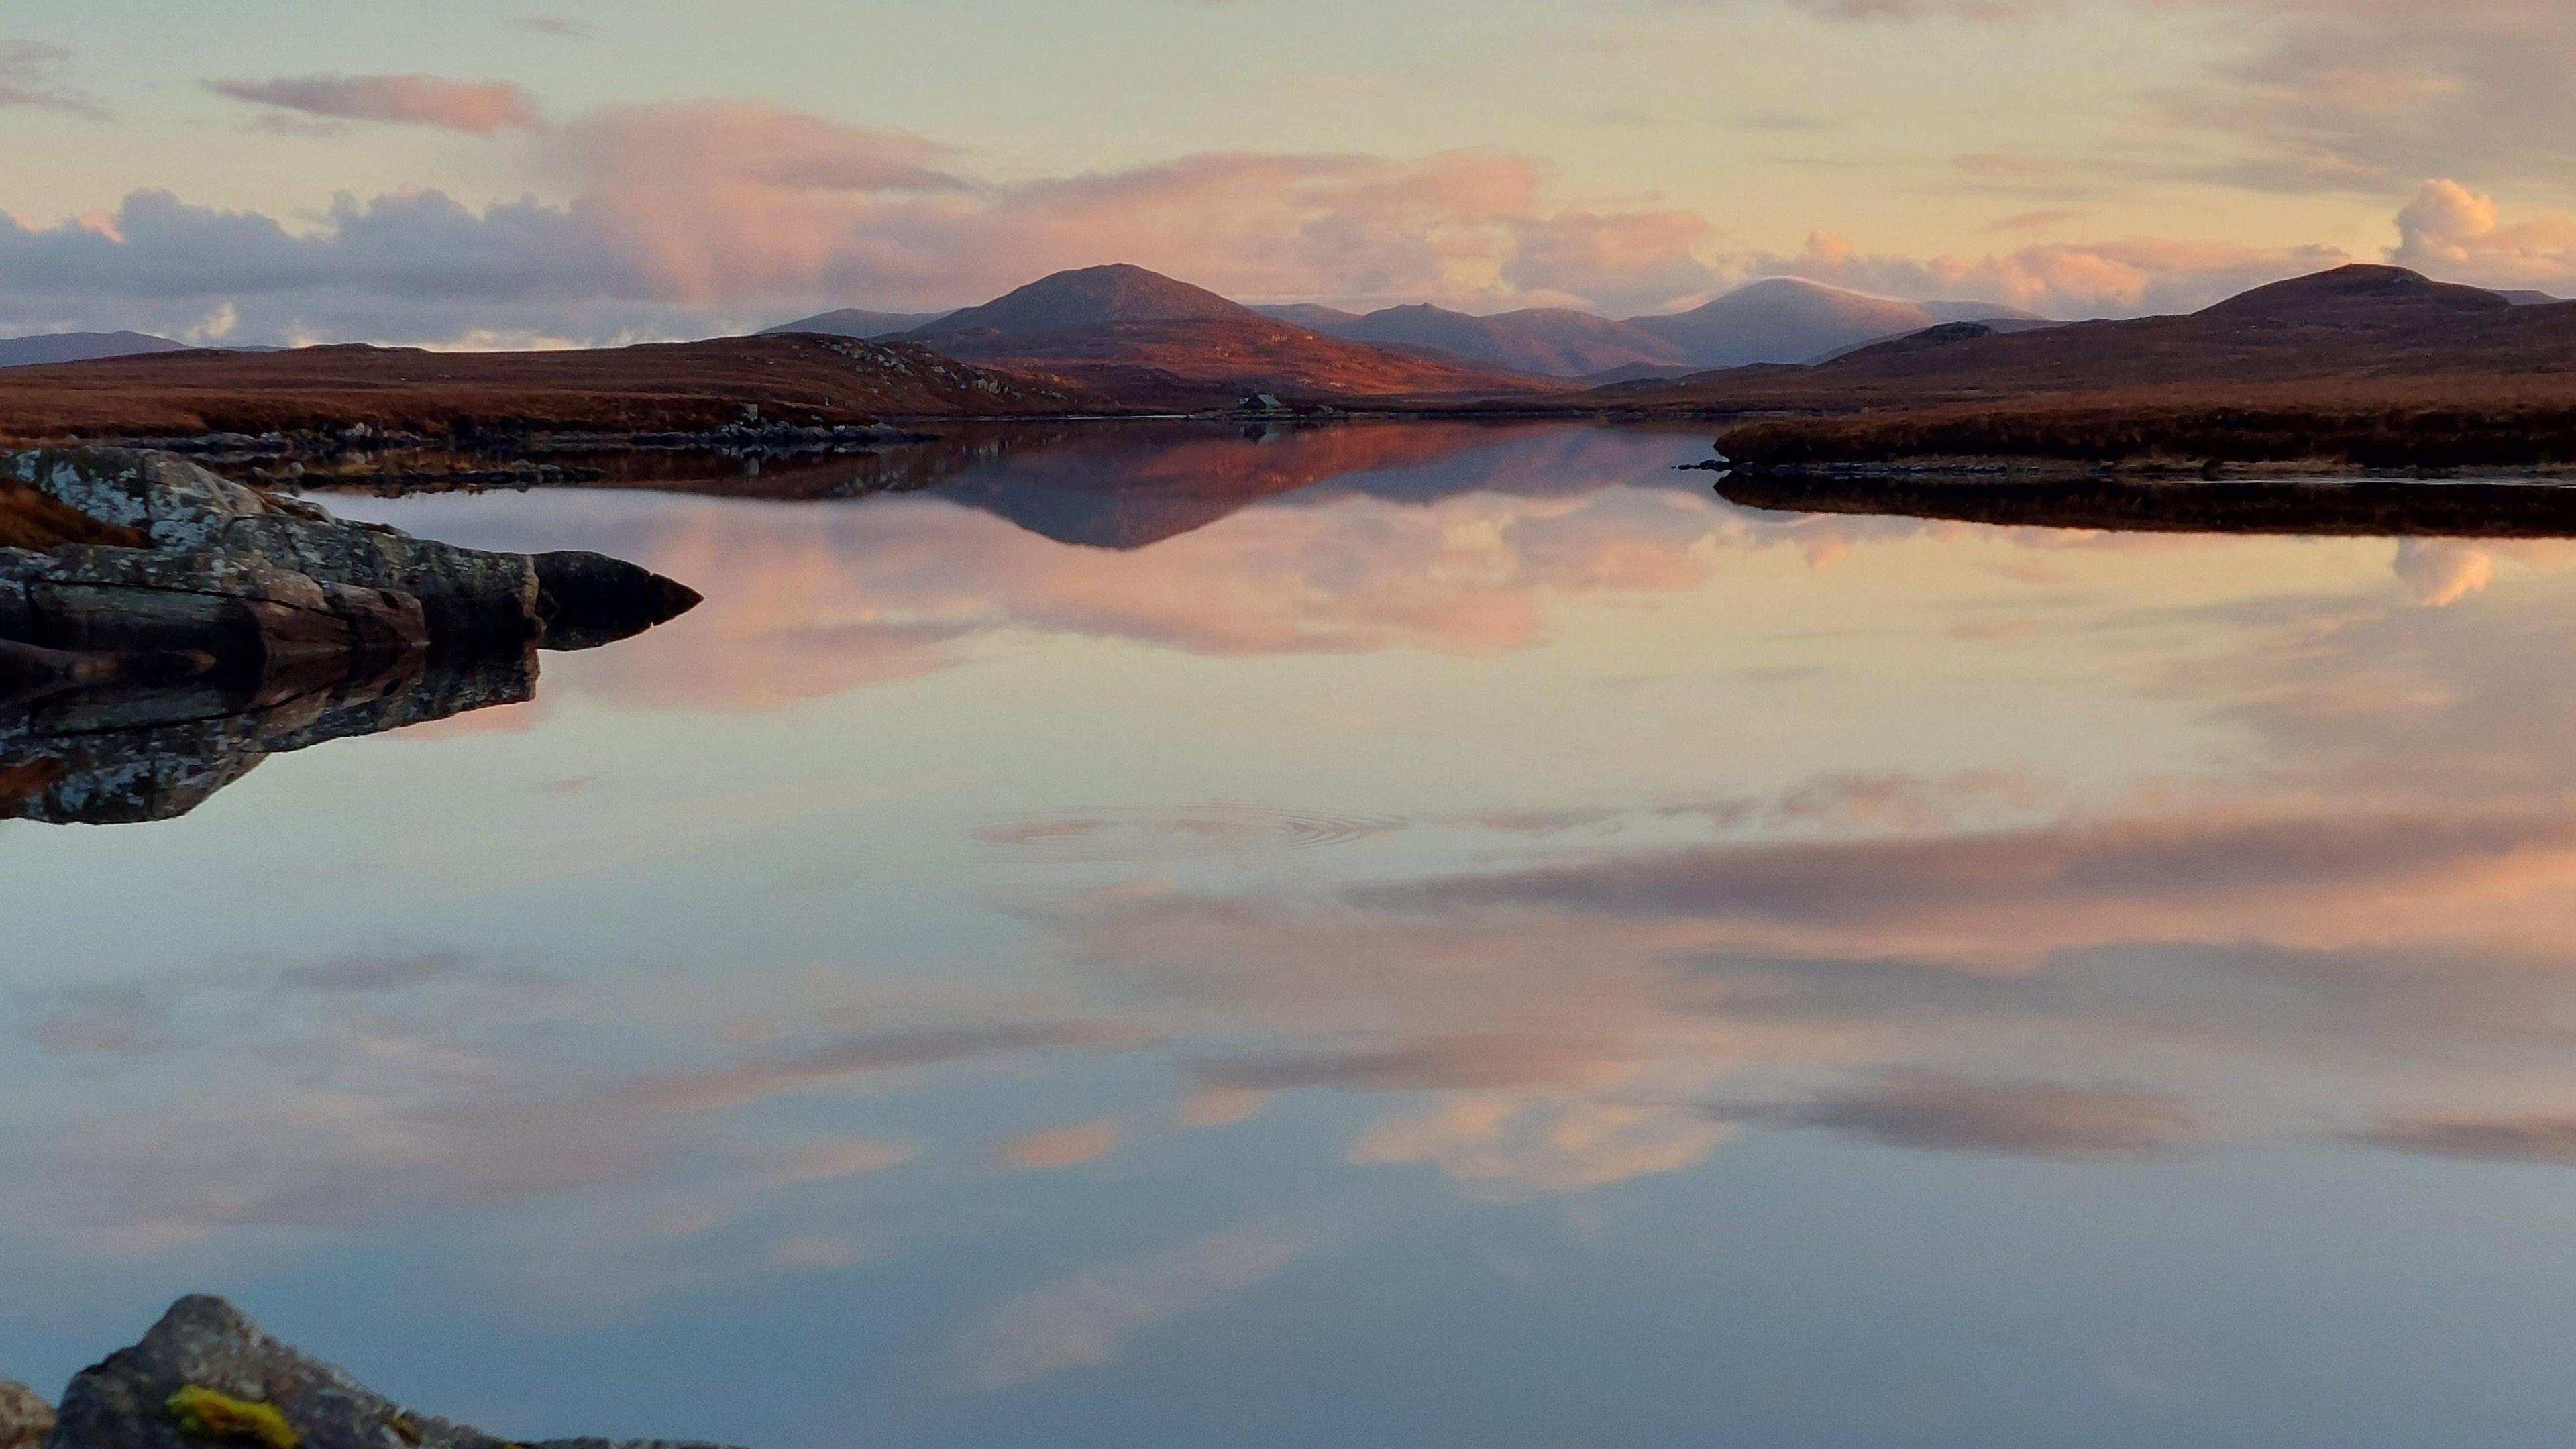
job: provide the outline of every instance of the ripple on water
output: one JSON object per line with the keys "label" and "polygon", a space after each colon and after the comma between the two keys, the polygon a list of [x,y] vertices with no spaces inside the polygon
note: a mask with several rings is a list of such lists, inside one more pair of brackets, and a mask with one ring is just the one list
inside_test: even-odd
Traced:
{"label": "ripple on water", "polygon": [[1027,814],[1000,818],[977,831],[978,841],[993,850],[1043,862],[1148,861],[1211,854],[1249,854],[1311,849],[1355,842],[1400,831],[1412,822],[1399,817],[1356,815],[1220,803],[1167,809]]}

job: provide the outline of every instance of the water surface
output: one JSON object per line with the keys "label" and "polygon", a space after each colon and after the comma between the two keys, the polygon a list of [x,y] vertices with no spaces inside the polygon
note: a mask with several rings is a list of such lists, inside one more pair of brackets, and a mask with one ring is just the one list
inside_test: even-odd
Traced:
{"label": "water surface", "polygon": [[677,489],[333,499],[340,511],[475,545],[620,553],[700,588],[695,614],[609,650],[549,658],[534,701],[268,759],[175,821],[100,829],[0,823],[13,930],[0,973],[0,1371],[53,1386],[189,1289],[219,1291],[397,1397],[508,1432],[695,1435],[758,1445],[2519,1445],[2553,1442],[2576,1412],[2563,1346],[2576,1330],[2576,749],[2576,549],[2563,542],[2127,534],[1741,510],[1712,494],[1691,434],[1419,425],[1292,431],[1072,431],[912,460]]}

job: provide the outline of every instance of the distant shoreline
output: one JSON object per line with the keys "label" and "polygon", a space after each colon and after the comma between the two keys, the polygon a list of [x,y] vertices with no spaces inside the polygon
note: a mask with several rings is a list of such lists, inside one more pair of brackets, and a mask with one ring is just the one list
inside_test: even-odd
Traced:
{"label": "distant shoreline", "polygon": [[1929,518],[1993,526],[2140,532],[2483,538],[2576,538],[2576,486],[2470,480],[2437,482],[2379,477],[2301,478],[1977,478],[1875,471],[1825,475],[1728,474],[1715,484],[1717,495],[1741,507],[1780,512]]}

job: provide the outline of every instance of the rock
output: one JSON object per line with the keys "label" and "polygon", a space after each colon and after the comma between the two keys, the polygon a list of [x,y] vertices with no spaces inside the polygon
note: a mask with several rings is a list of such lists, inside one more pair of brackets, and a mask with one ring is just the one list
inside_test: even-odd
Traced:
{"label": "rock", "polygon": [[0,1449],[36,1449],[55,1424],[54,1409],[43,1399],[25,1386],[0,1378]]}
{"label": "rock", "polygon": [[433,636],[421,602],[409,593],[332,582],[229,554],[77,547],[42,554],[0,549],[0,637],[49,649],[111,654],[199,651],[242,673],[261,674],[316,658],[378,658],[428,649]]}
{"label": "rock", "polygon": [[689,611],[703,600],[694,590],[633,564],[594,553],[556,552],[532,557],[538,581],[538,610],[545,622],[543,636],[546,647],[567,650],[589,649],[612,643]]}
{"label": "rock", "polygon": [[316,505],[234,483],[168,454],[120,449],[51,449],[0,455],[0,499],[42,549],[0,546],[0,818],[106,825],[181,816],[272,754],[531,697],[537,670],[533,650],[590,648],[635,634],[695,606],[697,594],[641,567],[589,553],[516,555],[457,548],[382,527],[336,520]]}
{"label": "rock", "polygon": [[[70,547],[40,553],[0,549],[0,636],[55,648],[78,647],[43,635],[50,601],[39,586],[55,581],[147,591],[102,599],[92,613],[126,617],[128,637],[150,636],[142,615],[166,612],[177,630],[204,612],[188,595],[206,593],[283,604],[285,636],[255,647],[296,652],[345,633],[352,647],[559,647],[546,636],[549,617],[575,618],[565,640],[619,637],[605,621],[617,609],[648,611],[618,620],[630,635],[697,603],[697,595],[645,571],[594,555],[555,555],[558,586],[549,596],[535,559],[429,542],[387,527],[337,520],[315,504],[236,484],[171,454],[125,449],[75,448],[0,455],[0,482],[15,482],[99,524],[141,532],[150,548]],[[595,598],[565,591],[592,581],[608,590]],[[318,613],[336,618],[337,626],[302,617]],[[225,616],[238,637],[238,612]]]}
{"label": "rock", "polygon": [[[277,1342],[220,1298],[183,1298],[138,1344],[75,1376],[44,1449],[204,1449],[207,1444],[233,1444],[245,1449],[512,1449],[514,1443],[473,1428],[412,1412],[376,1395],[344,1372]],[[535,1445],[527,1449],[712,1449],[699,1446],[577,1440]]]}

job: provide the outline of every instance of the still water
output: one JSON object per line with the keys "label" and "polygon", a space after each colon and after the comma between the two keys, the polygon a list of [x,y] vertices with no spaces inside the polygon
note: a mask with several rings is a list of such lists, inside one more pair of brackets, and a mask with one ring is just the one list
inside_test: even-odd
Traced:
{"label": "still water", "polygon": [[176,820],[105,828],[0,823],[11,927],[0,982],[0,1372],[53,1387],[188,1290],[218,1291],[397,1398],[513,1434],[683,1434],[761,1446],[2502,1446],[2558,1442],[2576,1409],[2576,544],[2086,532],[1739,510],[1712,492],[1691,434],[1416,425],[1286,433],[1131,431],[952,449],[887,492],[862,478],[331,501],[340,511],[483,547],[603,549],[703,590],[699,611],[621,646],[548,660],[534,701],[269,758]]}

